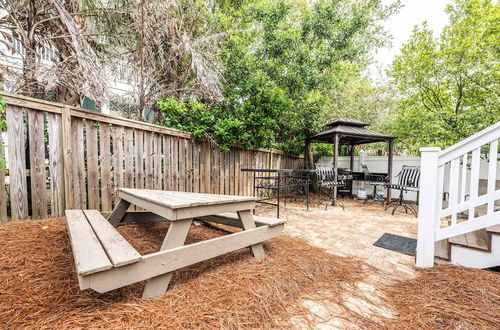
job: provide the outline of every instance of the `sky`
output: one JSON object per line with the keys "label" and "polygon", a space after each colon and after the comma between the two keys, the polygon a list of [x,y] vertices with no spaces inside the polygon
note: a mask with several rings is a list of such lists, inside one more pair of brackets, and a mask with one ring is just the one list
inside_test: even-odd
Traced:
{"label": "sky", "polygon": [[[375,62],[369,69],[371,77],[376,80],[380,80],[380,69],[385,70],[397,54],[402,45],[408,40],[415,25],[420,24],[427,21],[429,27],[434,31],[436,36],[439,35],[443,27],[448,23],[448,16],[444,11],[447,4],[452,2],[449,0],[401,0],[402,7],[398,13],[393,15],[390,19],[385,22],[385,28],[392,36],[392,46],[380,49],[374,56]],[[387,4],[393,2],[392,0],[383,0]]]}

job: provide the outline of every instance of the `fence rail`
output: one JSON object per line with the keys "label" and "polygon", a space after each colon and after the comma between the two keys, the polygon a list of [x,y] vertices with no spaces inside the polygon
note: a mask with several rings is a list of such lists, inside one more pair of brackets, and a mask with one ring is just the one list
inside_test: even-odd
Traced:
{"label": "fence rail", "polygon": [[296,168],[303,163],[302,157],[288,155],[279,150],[258,149],[246,150],[239,146],[233,146],[227,151],[222,151],[206,140],[194,138],[188,133],[168,128],[86,110],[56,103],[5,93],[0,93],[8,105],[6,110],[8,159],[8,185],[4,171],[0,171],[0,197],[0,221],[44,218],[50,216],[62,216],[67,208],[89,208],[107,211],[113,208],[117,200],[117,188],[126,187],[240,195],[251,195],[253,181],[248,173],[240,172],[240,168]]}
{"label": "fence rail", "polygon": [[[500,122],[499,122],[449,148],[442,151],[438,148],[421,148],[421,165],[422,171],[421,182],[417,253],[416,266],[421,267],[432,267],[434,263],[434,254],[435,242],[477,230],[500,224],[500,186],[498,186],[497,173],[499,154]],[[481,154],[486,158],[487,170],[486,190],[481,191],[480,178]],[[449,175],[448,184],[444,184],[445,175]],[[447,201],[442,197],[448,195]]]}

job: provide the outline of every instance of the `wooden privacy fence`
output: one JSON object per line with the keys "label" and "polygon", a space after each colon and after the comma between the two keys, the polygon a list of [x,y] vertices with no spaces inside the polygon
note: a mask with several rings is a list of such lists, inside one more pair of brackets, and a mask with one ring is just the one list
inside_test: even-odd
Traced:
{"label": "wooden privacy fence", "polygon": [[65,105],[1,92],[6,103],[8,167],[0,172],[0,221],[57,216],[62,216],[65,209],[73,208],[111,210],[117,200],[116,188],[127,187],[224,194],[249,195],[253,193],[253,181],[249,173],[241,172],[240,168],[296,168],[302,164],[302,157],[287,155],[280,151],[263,149],[246,150],[238,146],[232,146],[229,151],[222,151],[206,140],[196,139],[188,133],[159,126],[85,110]]}

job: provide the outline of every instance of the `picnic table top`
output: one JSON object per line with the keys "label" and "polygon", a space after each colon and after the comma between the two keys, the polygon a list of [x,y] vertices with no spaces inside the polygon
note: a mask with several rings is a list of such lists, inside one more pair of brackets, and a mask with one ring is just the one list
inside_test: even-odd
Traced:
{"label": "picnic table top", "polygon": [[169,191],[145,189],[125,188],[120,188],[119,193],[122,198],[123,193],[147,201],[172,209],[177,209],[193,207],[226,204],[237,203],[242,202],[255,201],[257,197],[247,196],[243,196],[223,195],[173,191]]}

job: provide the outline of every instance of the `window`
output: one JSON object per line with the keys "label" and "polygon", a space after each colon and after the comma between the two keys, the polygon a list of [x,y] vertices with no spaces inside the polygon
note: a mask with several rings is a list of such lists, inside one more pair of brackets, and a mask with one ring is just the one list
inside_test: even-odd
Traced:
{"label": "window", "polygon": [[17,38],[13,37],[12,42],[12,47],[14,50],[14,52],[19,54],[23,56],[25,55],[25,50],[21,43]]}

